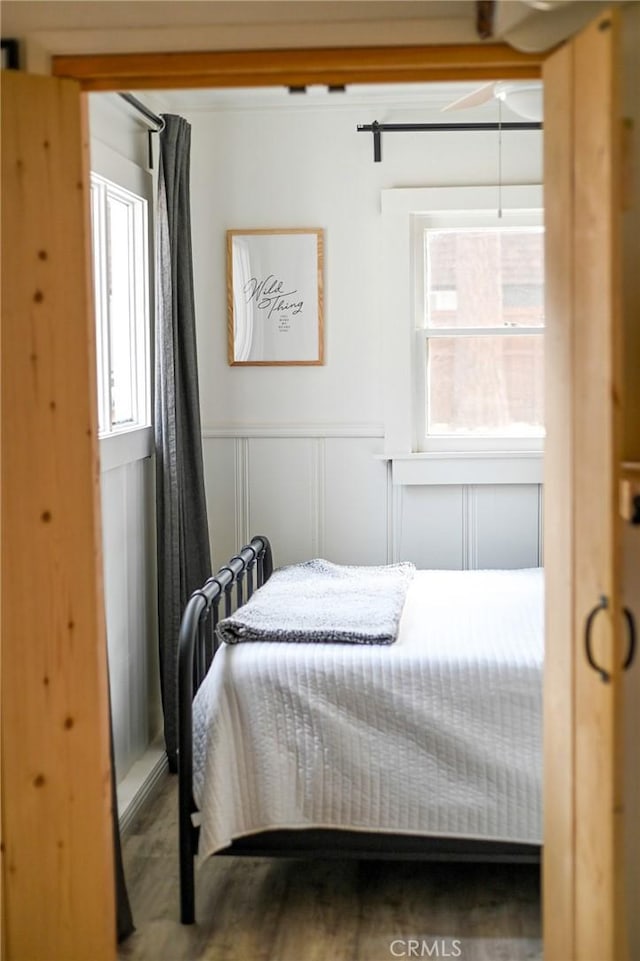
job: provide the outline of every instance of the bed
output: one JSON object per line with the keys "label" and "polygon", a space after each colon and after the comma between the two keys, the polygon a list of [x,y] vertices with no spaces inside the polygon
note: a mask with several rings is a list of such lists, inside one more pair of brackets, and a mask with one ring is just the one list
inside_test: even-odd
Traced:
{"label": "bed", "polygon": [[182,922],[194,922],[194,859],[223,854],[537,861],[541,844],[541,687],[543,648],[543,571],[416,571],[407,588],[397,638],[393,644],[289,643],[268,639],[236,644],[218,643],[216,628],[268,581],[274,568],[269,540],[257,536],[193,594],[183,615],[179,645],[179,811]]}

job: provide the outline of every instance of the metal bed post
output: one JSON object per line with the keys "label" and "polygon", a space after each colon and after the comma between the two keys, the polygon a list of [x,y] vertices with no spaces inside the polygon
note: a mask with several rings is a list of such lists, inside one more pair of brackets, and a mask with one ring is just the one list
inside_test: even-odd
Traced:
{"label": "metal bed post", "polygon": [[198,634],[201,615],[206,609],[206,599],[201,592],[190,599],[182,619],[179,637],[179,680],[178,746],[179,798],[179,841],[180,859],[181,923],[190,924],[195,920],[194,859],[197,848],[197,831],[192,822],[191,815],[197,810],[192,794],[193,759],[192,752],[192,702],[194,690],[194,644]]}
{"label": "metal bed post", "polygon": [[[220,600],[224,597],[224,615],[229,616],[232,612],[232,589],[235,582],[238,605],[243,601],[243,580],[246,570],[250,571],[248,597],[253,591],[252,570],[258,559],[257,587],[261,586],[272,573],[273,565],[271,546],[266,536],[257,536],[199,589],[194,592],[188,602],[182,617],[179,634],[178,671],[178,766],[179,788],[179,847],[181,923],[192,924],[195,920],[195,887],[194,866],[199,830],[193,823],[192,816],[198,810],[193,795],[193,699],[208,670],[216,652],[215,628],[218,621]],[[207,648],[207,621],[212,609],[211,640],[211,657]]]}

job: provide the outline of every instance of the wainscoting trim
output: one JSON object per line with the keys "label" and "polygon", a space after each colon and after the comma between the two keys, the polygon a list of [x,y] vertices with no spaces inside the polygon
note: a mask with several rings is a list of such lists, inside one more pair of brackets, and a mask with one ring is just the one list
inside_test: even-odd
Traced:
{"label": "wainscoting trim", "polygon": [[244,424],[240,425],[227,424],[218,426],[209,426],[202,429],[203,439],[230,438],[348,438],[384,437],[384,427],[375,425],[361,425],[355,424],[333,425],[304,424],[287,426],[283,425],[276,426]]}
{"label": "wainscoting trim", "polygon": [[440,452],[394,456],[390,458],[393,466],[393,483],[397,485],[452,485],[456,486],[484,484],[493,485],[542,484],[542,455],[538,452],[505,453],[488,451],[475,453]]}
{"label": "wainscoting trim", "polygon": [[312,488],[312,505],[313,519],[312,538],[313,552],[316,556],[324,557],[325,547],[325,499],[326,495],[325,484],[325,440],[322,436],[315,439],[312,448],[312,468],[311,472]]}
{"label": "wainscoting trim", "polygon": [[538,566],[544,566],[544,485],[540,484],[538,487]]}
{"label": "wainscoting trim", "polygon": [[478,537],[477,514],[477,493],[474,486],[462,486],[462,535],[463,539],[462,564],[464,570],[477,570],[478,558]]}
{"label": "wainscoting trim", "polygon": [[118,786],[119,823],[121,835],[125,837],[130,831],[136,817],[146,803],[157,795],[168,772],[168,763],[166,753],[163,748],[151,746],[139,760],[135,763],[130,771]]}
{"label": "wainscoting trim", "polygon": [[250,500],[249,479],[250,475],[249,468],[249,438],[235,437],[235,510],[236,532],[236,543],[239,547],[247,543],[250,538]]}
{"label": "wainscoting trim", "polygon": [[392,479],[392,464],[387,462],[386,487],[386,560],[388,564],[393,563],[395,554],[395,532],[397,528],[395,513],[395,499],[398,488],[393,486]]}
{"label": "wainscoting trim", "polygon": [[391,563],[396,563],[400,561],[402,532],[404,497],[403,487],[391,483],[392,512]]}

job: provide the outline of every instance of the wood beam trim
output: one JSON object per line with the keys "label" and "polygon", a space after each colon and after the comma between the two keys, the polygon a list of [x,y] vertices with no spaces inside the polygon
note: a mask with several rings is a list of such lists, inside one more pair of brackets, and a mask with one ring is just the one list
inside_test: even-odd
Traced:
{"label": "wood beam trim", "polygon": [[544,58],[542,54],[526,54],[502,44],[400,47],[326,48],[283,50],[233,51],[55,56],[52,61],[53,75],[77,79],[85,91],[132,89],[203,87],[289,86],[316,83],[324,84],[505,79],[539,78]]}

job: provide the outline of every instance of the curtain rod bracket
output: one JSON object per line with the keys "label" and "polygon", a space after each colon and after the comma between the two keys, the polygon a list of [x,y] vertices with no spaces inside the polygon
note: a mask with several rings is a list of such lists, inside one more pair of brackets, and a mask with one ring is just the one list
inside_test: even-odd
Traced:
{"label": "curtain rod bracket", "polygon": [[373,136],[374,156],[374,162],[381,162],[381,139],[380,126],[376,120],[371,124]]}
{"label": "curtain rod bracket", "polygon": [[124,100],[139,113],[150,123],[156,126],[148,130],[148,163],[149,169],[153,170],[153,157],[152,134],[157,133],[161,133],[165,128],[165,122],[164,118],[155,114],[144,104],[131,94],[126,92],[120,92],[119,96]]}
{"label": "curtain rod bracket", "polygon": [[155,114],[144,104],[131,94],[126,92],[120,92],[119,96],[145,118],[146,121],[156,126],[148,130],[148,168],[153,171],[153,155],[152,134],[157,133],[161,133],[165,128],[165,122],[164,118]]}

